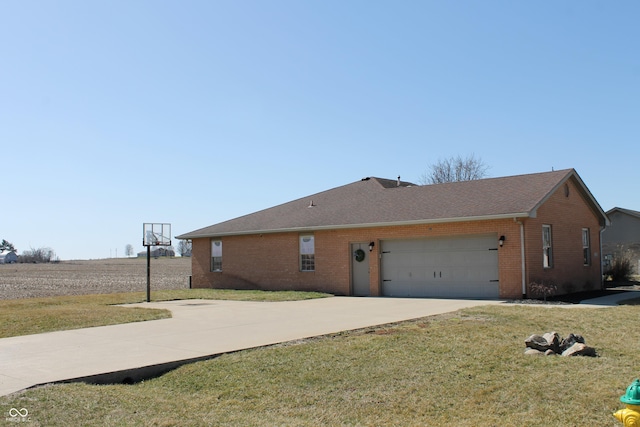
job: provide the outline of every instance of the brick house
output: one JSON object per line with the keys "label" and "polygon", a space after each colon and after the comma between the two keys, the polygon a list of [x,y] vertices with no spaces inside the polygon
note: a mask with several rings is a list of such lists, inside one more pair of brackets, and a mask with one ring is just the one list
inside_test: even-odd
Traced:
{"label": "brick house", "polygon": [[600,288],[602,284],[600,233],[608,223],[608,218],[574,169],[463,182],[420,186],[406,182],[372,177],[178,236],[193,241],[192,278],[194,287],[246,289],[323,291],[339,295],[458,298],[517,298],[532,294],[528,286],[533,282],[555,283],[560,294]]}

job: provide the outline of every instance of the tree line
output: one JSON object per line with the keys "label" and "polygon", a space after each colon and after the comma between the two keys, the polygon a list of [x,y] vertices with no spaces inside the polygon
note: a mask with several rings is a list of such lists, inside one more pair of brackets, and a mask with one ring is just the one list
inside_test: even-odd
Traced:
{"label": "tree line", "polygon": [[0,252],[12,252],[16,253],[18,263],[41,263],[58,262],[59,260],[53,249],[45,247],[41,248],[32,248],[23,252],[21,255],[17,255],[17,250],[13,244],[4,239],[0,243]]}

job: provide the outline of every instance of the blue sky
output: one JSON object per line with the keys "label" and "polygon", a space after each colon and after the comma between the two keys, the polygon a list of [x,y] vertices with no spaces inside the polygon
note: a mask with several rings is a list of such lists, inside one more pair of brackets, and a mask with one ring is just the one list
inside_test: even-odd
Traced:
{"label": "blue sky", "polygon": [[371,176],[417,181],[433,162],[452,156],[474,154],[488,164],[491,177],[575,168],[605,211],[615,206],[638,210],[640,107],[640,1],[562,1],[282,1],[25,0],[0,2],[0,158],[3,172],[1,237],[15,244],[19,251],[50,246],[62,260],[123,256],[127,243],[142,252],[142,223],[167,221],[176,235]]}

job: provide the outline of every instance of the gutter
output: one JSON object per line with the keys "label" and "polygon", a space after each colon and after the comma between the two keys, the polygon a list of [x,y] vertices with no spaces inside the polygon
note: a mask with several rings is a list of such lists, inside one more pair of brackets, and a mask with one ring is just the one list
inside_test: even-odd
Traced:
{"label": "gutter", "polygon": [[604,279],[603,252],[603,239],[602,237],[603,233],[608,226],[611,226],[611,222],[607,214],[604,215],[604,220],[601,224],[600,229],[599,249],[600,267],[601,290],[605,289]]}
{"label": "gutter", "polygon": [[604,273],[603,265],[602,240],[602,235],[606,228],[606,225],[600,227],[599,251],[600,265],[600,274],[601,286],[601,290],[605,289],[603,272]]}
{"label": "gutter", "polygon": [[278,229],[260,229],[239,231],[213,232],[208,233],[204,231],[202,234],[188,233],[174,237],[177,239],[189,239],[229,236],[259,234],[264,234],[294,232],[305,232],[325,230],[365,228],[374,228],[392,226],[415,225],[422,225],[444,223],[474,221],[508,219],[520,217],[530,217],[530,212],[523,212],[521,213],[502,214],[479,216],[447,218],[428,220],[418,220],[398,221],[380,222],[376,223],[328,225],[291,227]]}
{"label": "gutter", "polygon": [[522,297],[525,298],[526,296],[526,272],[525,253],[524,230],[524,225],[518,218],[514,217],[514,221],[520,225],[520,230],[521,252],[521,270],[522,292]]}

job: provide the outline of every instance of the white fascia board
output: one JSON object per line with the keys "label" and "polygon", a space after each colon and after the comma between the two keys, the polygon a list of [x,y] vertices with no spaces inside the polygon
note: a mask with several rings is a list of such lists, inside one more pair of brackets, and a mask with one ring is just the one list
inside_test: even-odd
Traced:
{"label": "white fascia board", "polygon": [[326,230],[363,228],[374,228],[394,226],[414,225],[435,224],[458,222],[481,221],[533,217],[529,212],[522,212],[516,213],[481,216],[450,218],[433,219],[425,220],[399,221],[378,223],[351,224],[337,225],[312,226],[308,227],[296,227],[277,229],[250,230],[234,232],[210,233],[194,236],[189,233],[182,235],[187,237],[179,236],[175,238],[183,238],[193,239],[243,235],[262,234],[284,233],[293,232],[306,232]]}

